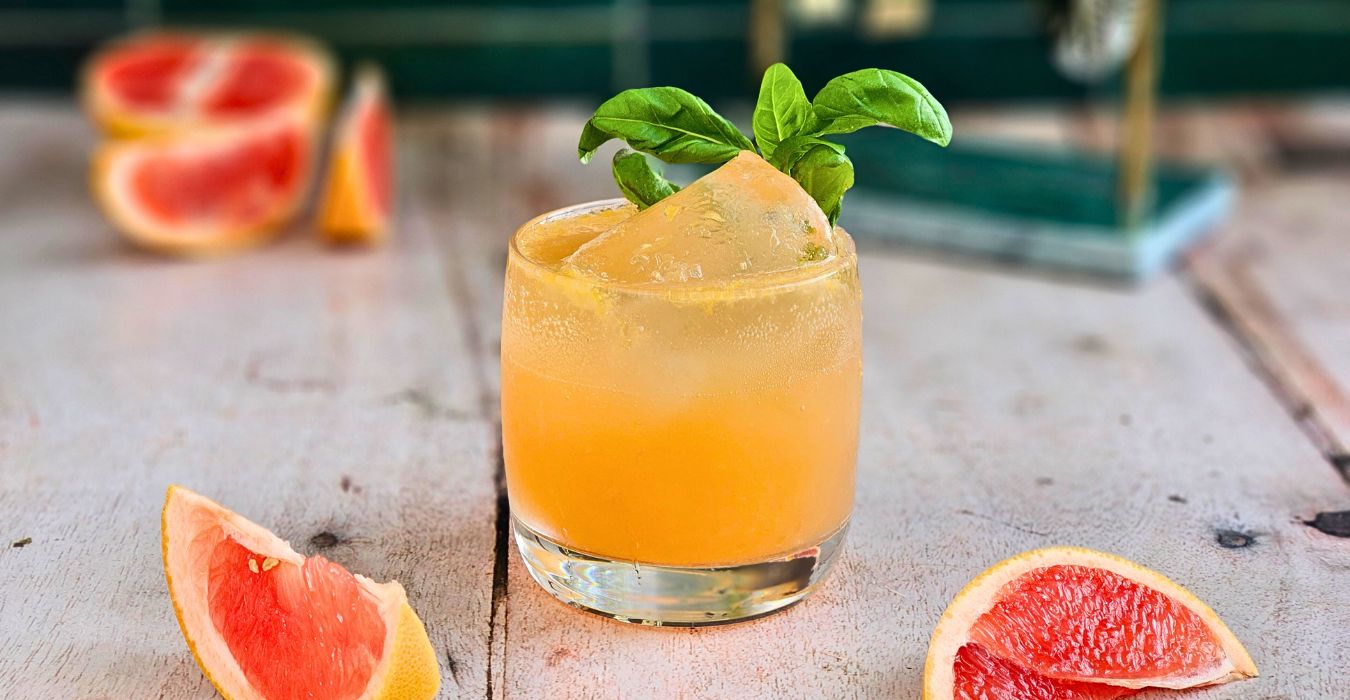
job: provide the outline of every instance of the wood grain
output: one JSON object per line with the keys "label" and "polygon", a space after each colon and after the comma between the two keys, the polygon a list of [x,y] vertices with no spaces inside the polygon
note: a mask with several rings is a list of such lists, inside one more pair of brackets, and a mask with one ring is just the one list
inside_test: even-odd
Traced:
{"label": "wood grain", "polygon": [[1350,174],[1335,173],[1287,177],[1251,188],[1216,245],[1196,256],[1192,267],[1198,286],[1212,297],[1287,400],[1293,413],[1303,419],[1328,455],[1350,470],[1350,244],[1346,202],[1350,195]]}
{"label": "wood grain", "polygon": [[[390,248],[369,252],[331,252],[318,247],[305,223],[279,245],[234,258],[193,264],[150,257],[122,247],[86,195],[85,160],[92,138],[68,104],[52,109],[8,110],[0,120],[0,202],[0,545],[0,697],[123,698],[214,697],[180,637],[165,586],[159,555],[159,509],[168,483],[186,484],[273,529],[304,552],[318,552],[374,579],[399,579],[425,622],[442,662],[444,697],[483,697],[486,689],[495,498],[492,476],[493,429],[481,412],[478,384],[460,309],[453,305],[425,217],[409,210]],[[412,161],[406,189],[421,199],[419,164]]]}
{"label": "wood grain", "polygon": [[[1086,545],[1122,554],[1170,575],[1214,605],[1247,644],[1265,673],[1261,680],[1191,695],[1198,698],[1292,698],[1345,696],[1350,683],[1335,670],[1350,662],[1350,651],[1335,643],[1350,623],[1350,591],[1335,581],[1350,565],[1350,548],[1302,525],[1296,519],[1347,501],[1350,495],[1185,285],[1173,280],[1130,294],[903,259],[888,250],[865,247],[866,387],[858,505],[846,555],[832,581],[817,597],[784,614],[744,625],[694,631],[636,629],[566,609],[537,587],[511,552],[504,600],[494,621],[494,697],[743,697],[826,698],[915,697],[928,635],[949,598],[982,568],[1023,549],[1052,544]],[[469,172],[491,175],[461,178],[452,199],[473,211],[448,250],[465,264],[487,271],[499,269],[506,235],[529,216],[565,203],[608,196],[607,173],[585,168],[532,168],[521,163],[570,163],[571,133],[555,124],[570,114],[504,125],[484,115],[462,117],[445,142]],[[483,337],[494,338],[500,279],[483,271],[479,284]],[[534,135],[514,147],[519,131]]]}

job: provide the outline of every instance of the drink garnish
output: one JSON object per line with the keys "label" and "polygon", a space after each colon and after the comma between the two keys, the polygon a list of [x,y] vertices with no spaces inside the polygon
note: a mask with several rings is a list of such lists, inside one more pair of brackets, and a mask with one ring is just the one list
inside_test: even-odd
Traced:
{"label": "drink garnish", "polygon": [[822,138],[828,135],[849,133],[868,126],[888,126],[907,131],[944,147],[950,142],[952,127],[943,106],[917,81],[895,71],[873,68],[851,72],[832,79],[809,101],[799,80],[786,65],[777,62],[765,72],[752,119],[753,141],[699,98],[677,87],[656,87],[625,90],[601,104],[585,126],[578,144],[578,157],[586,164],[601,145],[614,138],[624,141],[632,150],[622,149],[613,157],[613,175],[624,196],[643,210],[680,189],[663,177],[641,154],[647,154],[667,163],[723,164],[742,151],[753,151],[795,180],[817,203],[833,225],[837,221],[845,192],[854,184],[853,166],[841,145]]}

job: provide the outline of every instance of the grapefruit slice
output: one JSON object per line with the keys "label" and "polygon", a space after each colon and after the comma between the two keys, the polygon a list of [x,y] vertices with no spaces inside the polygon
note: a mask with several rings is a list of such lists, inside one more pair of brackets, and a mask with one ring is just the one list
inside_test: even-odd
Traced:
{"label": "grapefruit slice", "polygon": [[310,177],[313,138],[306,120],[294,114],[264,123],[174,134],[131,141],[106,141],[95,155],[92,184],[101,206],[117,228],[133,242],[157,250],[188,255],[210,255],[244,248],[270,239],[301,204]]}
{"label": "grapefruit slice", "polygon": [[203,673],[228,700],[288,700],[292,698],[323,698],[327,700],[416,700],[434,697],[439,687],[439,665],[423,626],[397,582],[378,584],[319,556],[305,558],[267,530],[183,487],[169,486],[162,514],[162,554],[170,594],[184,637]]}
{"label": "grapefruit slice", "polygon": [[299,110],[315,120],[325,112],[332,94],[332,61],[323,50],[303,39],[258,33],[224,34],[177,32],[148,32],[123,39],[96,54],[85,67],[81,93],[89,115],[106,133],[119,137],[131,137],[192,127],[221,125],[259,117],[277,111]]}
{"label": "grapefruit slice", "polygon": [[1116,556],[1081,548],[1055,547],[1023,553],[997,564],[970,582],[947,607],[931,639],[924,674],[924,700],[991,698],[1096,700],[1126,696],[1142,688],[1191,688],[1257,676],[1257,670],[1243,646],[1211,609],[1189,592],[1162,575]]}
{"label": "grapefruit slice", "polygon": [[326,240],[336,243],[376,243],[385,236],[389,225],[393,196],[393,172],[392,115],[382,74],[374,66],[364,66],[357,73],[349,99],[334,135],[319,213],[318,228]]}

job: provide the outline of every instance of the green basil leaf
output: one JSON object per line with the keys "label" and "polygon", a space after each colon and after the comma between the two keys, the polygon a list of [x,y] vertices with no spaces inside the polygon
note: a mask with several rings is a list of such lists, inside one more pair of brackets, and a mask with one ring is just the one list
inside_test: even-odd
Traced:
{"label": "green basil leaf", "polygon": [[952,131],[949,119],[942,105],[918,82],[900,73],[879,69],[864,69],[840,76],[830,81],[816,96],[813,102],[815,114],[820,123],[819,134],[849,133],[865,127],[882,124],[900,128],[942,146],[950,142]]}
{"label": "green basil leaf", "polygon": [[758,98],[752,118],[752,124],[755,140],[764,158],[771,159],[779,144],[788,138],[813,132],[816,127],[816,119],[811,103],[806,96],[801,83],[787,66],[780,62],[768,67],[763,77]]}
{"label": "green basil leaf", "polygon": [[816,144],[803,141],[792,144],[786,144],[778,150],[781,153],[793,148],[793,159],[785,163],[784,171],[796,180],[809,195],[818,203],[832,225],[837,221],[841,211],[843,195],[854,185],[854,171],[851,161],[845,156],[841,147],[816,138]]}
{"label": "green basil leaf", "polygon": [[798,135],[787,138],[780,143],[769,160],[770,164],[782,172],[789,173],[792,166],[808,151],[817,147],[827,148],[841,154],[844,152],[844,146],[820,138],[812,135]]}
{"label": "green basil leaf", "polygon": [[612,162],[614,178],[624,196],[640,209],[645,209],[658,201],[677,192],[680,188],[662,177],[651,165],[645,155],[628,149],[620,149],[615,155]]}
{"label": "green basil leaf", "polygon": [[583,163],[588,162],[600,145],[613,138],[621,139],[634,149],[653,155],[666,162],[719,164],[730,160],[743,150],[753,150],[754,146],[735,126],[712,110],[706,102],[683,90],[672,87],[655,87],[626,90],[600,105],[583,130],[578,146],[578,156]]}

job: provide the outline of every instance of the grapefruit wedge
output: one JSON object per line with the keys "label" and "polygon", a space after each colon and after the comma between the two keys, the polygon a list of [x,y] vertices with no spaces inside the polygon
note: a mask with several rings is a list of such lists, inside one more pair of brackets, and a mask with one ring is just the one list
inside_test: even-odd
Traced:
{"label": "grapefruit wedge", "polygon": [[227,700],[289,700],[293,698],[323,698],[327,700],[418,700],[434,697],[439,687],[439,666],[423,626],[398,582],[376,583],[319,556],[304,557],[267,530],[183,487],[169,486],[162,514],[162,552],[170,595],[187,644],[205,675]]}
{"label": "grapefruit wedge", "polygon": [[308,123],[302,116],[286,115],[261,123],[172,134],[131,141],[106,141],[95,154],[91,184],[104,211],[117,228],[133,242],[149,248],[178,254],[202,256],[227,252],[255,245],[271,238],[301,205],[310,177],[314,136]]}
{"label": "grapefruit wedge", "polygon": [[997,564],[970,582],[948,606],[931,639],[924,674],[924,700],[978,699],[1059,700],[1104,700],[1131,694],[1142,688],[1182,689],[1217,684],[1257,675],[1257,670],[1243,646],[1208,606],[1166,577],[1124,559],[1084,548],[1054,547],[1023,553]]}
{"label": "grapefruit wedge", "polygon": [[300,110],[315,121],[326,111],[331,98],[333,65],[327,53],[308,41],[292,37],[259,33],[225,34],[156,31],[138,34],[116,42],[94,56],[85,66],[81,95],[91,119],[112,137],[133,137],[191,127],[216,126],[252,119],[278,111]]}
{"label": "grapefruit wedge", "polygon": [[384,81],[380,71],[372,66],[364,66],[354,79],[352,91],[334,135],[319,211],[318,227],[325,240],[336,243],[371,243],[381,241],[388,229],[393,198],[392,117]]}

